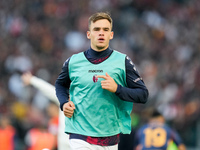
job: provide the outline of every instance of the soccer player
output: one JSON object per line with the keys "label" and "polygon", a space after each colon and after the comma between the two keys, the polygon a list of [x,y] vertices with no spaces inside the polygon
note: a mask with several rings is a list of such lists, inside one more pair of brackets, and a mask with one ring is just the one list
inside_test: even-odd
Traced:
{"label": "soccer player", "polygon": [[[89,19],[89,31],[87,31],[87,37],[90,41],[90,48],[86,51],[75,54],[65,61],[60,74],[55,83],[56,90],[56,94],[60,103],[60,107],[66,117],[65,118],[65,132],[71,136],[69,141],[71,150],[81,150],[86,149],[91,150],[102,149],[117,150],[118,148],[119,137],[120,133],[126,134],[130,134],[131,130],[131,119],[130,114],[134,103],[147,103],[148,91],[143,81],[130,58],[124,54],[110,48],[109,45],[110,40],[113,39],[114,34],[112,30],[112,19],[108,13],[100,12],[92,15]],[[70,102],[68,99],[70,96]]]}
{"label": "soccer player", "polygon": [[165,122],[165,120],[161,113],[160,113],[157,110],[153,111],[152,115],[149,120],[148,123],[139,128],[136,134],[135,142],[136,144],[137,145],[135,150],[170,150],[168,149],[172,142],[173,142],[177,145],[178,149],[179,150],[185,150],[186,148],[177,132],[168,126]]}

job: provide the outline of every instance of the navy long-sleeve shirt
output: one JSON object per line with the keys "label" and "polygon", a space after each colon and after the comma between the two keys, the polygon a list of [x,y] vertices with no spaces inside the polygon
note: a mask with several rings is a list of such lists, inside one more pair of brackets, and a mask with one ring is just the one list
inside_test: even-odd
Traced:
{"label": "navy long-sleeve shirt", "polygon": [[[123,87],[120,85],[118,85],[117,90],[115,93],[121,99],[125,101],[128,101],[138,103],[146,103],[147,101],[148,95],[148,91],[134,64],[128,56],[127,56],[125,60],[126,77],[127,87]],[[68,64],[70,60],[70,58],[68,58],[63,65],[62,70],[57,79],[55,84],[56,90],[56,94],[60,103],[60,105],[61,111],[64,104],[64,103],[68,102],[69,94],[69,89],[71,81],[69,77],[68,66]],[[94,51],[91,48],[84,52],[85,57],[92,63],[97,64],[102,62],[108,58],[112,54],[113,50],[109,48],[103,51],[100,52]]]}

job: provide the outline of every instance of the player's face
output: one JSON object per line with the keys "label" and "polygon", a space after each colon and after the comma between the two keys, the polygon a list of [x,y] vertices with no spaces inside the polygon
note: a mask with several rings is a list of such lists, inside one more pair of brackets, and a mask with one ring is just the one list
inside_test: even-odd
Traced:
{"label": "player's face", "polygon": [[111,26],[110,22],[106,19],[101,19],[103,20],[99,20],[93,23],[92,21],[90,28],[90,31],[87,31],[87,38],[91,40],[91,48],[97,51],[102,51],[108,48],[109,44],[109,42],[112,38],[113,40],[113,34],[114,34],[111,30]]}

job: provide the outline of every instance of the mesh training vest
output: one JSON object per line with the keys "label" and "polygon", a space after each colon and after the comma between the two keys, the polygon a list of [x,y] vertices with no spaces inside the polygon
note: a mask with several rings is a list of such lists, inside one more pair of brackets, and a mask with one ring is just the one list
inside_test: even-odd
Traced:
{"label": "mesh training vest", "polygon": [[119,133],[129,134],[131,131],[131,121],[130,114],[132,110],[133,104],[132,102],[127,102],[120,99],[116,94],[101,88],[101,82],[102,78],[96,78],[96,75],[105,75],[107,71],[107,73],[114,79],[116,83],[126,87],[125,61],[126,55],[116,51],[113,51],[109,58],[102,62],[98,64],[93,64],[87,60],[83,52],[74,55],[70,58],[69,65],[69,75],[71,80],[70,91],[70,99],[75,105],[75,111],[72,118],[65,117],[65,132],[70,133],[74,133],[88,136],[99,137],[103,137],[115,135]]}

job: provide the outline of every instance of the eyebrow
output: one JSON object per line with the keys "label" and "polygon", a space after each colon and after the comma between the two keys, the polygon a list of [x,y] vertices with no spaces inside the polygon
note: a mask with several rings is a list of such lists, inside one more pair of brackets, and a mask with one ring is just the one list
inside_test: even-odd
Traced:
{"label": "eyebrow", "polygon": [[[104,30],[109,30],[109,27],[103,27]],[[102,28],[100,27],[94,27],[93,30]]]}

